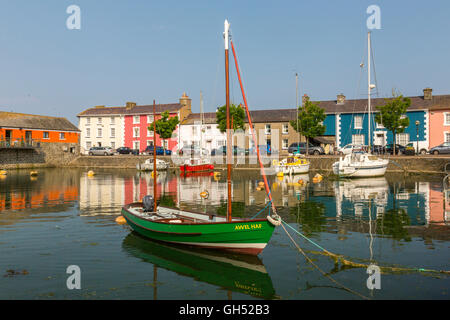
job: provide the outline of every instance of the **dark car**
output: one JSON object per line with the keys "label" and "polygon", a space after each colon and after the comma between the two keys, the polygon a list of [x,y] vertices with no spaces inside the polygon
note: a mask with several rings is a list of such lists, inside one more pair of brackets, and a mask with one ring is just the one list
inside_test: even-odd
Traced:
{"label": "dark car", "polygon": [[[147,146],[145,150],[141,153],[144,154],[149,155],[153,155],[154,146]],[[164,148],[160,146],[156,146],[156,155],[164,155]],[[171,150],[165,150],[165,154],[167,155],[171,155]]]}
{"label": "dark car", "polygon": [[[212,150],[211,153],[212,156],[219,155],[226,155],[227,148],[226,146],[222,146],[220,147]],[[233,151],[234,155],[244,155],[246,154],[246,150],[237,146],[233,146]]]}
{"label": "dark car", "polygon": [[436,146],[430,149],[429,152],[431,154],[437,155],[442,154],[450,154],[450,142],[444,142],[443,144]]}
{"label": "dark car", "polygon": [[[298,153],[302,154],[306,154],[306,142],[297,142],[291,144],[288,149],[288,152],[293,154]],[[323,148],[319,146],[315,146],[310,143],[309,142],[308,149],[308,153],[311,155],[320,155],[325,153]]]}
{"label": "dark car", "polygon": [[133,152],[133,150],[127,147],[121,147],[116,150],[118,152],[116,153],[123,154],[132,154]]}
{"label": "dark car", "polygon": [[[401,145],[397,144],[395,144],[395,150],[396,154],[404,154],[405,152],[405,147]],[[394,150],[392,149],[394,148],[393,146],[394,144],[387,144],[385,147],[385,149],[386,153],[393,154]]]}

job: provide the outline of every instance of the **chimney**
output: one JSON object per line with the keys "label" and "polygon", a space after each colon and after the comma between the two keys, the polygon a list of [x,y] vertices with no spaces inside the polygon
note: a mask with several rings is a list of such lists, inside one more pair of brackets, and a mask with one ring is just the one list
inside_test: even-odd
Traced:
{"label": "chimney", "polygon": [[423,88],[424,96],[424,100],[432,100],[432,89],[430,88],[425,88],[424,90]]}
{"label": "chimney", "polygon": [[187,106],[190,111],[191,107],[191,99],[187,96],[185,92],[184,92],[182,96],[179,100],[179,103],[183,106]]}
{"label": "chimney", "polygon": [[305,105],[307,101],[309,101],[310,98],[309,97],[307,94],[304,94],[303,98],[302,96],[302,106],[303,106]]}
{"label": "chimney", "polygon": [[95,106],[94,108],[96,109],[105,108],[105,106],[103,105],[99,106]]}
{"label": "chimney", "polygon": [[341,92],[341,94],[338,94],[337,97],[337,104],[339,105],[343,105],[345,102],[345,97],[346,99],[345,94],[344,96]]}
{"label": "chimney", "polygon": [[130,110],[136,106],[136,103],[134,102],[126,102],[126,110]]}

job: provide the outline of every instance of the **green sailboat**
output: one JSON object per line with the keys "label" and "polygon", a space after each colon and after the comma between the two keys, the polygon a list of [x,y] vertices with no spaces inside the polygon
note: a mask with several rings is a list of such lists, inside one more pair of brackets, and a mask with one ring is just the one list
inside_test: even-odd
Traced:
{"label": "green sailboat", "polygon": [[[227,125],[227,171],[228,193],[228,205],[226,217],[167,207],[157,205],[156,186],[156,180],[154,176],[154,195],[144,197],[143,201],[125,205],[122,209],[122,214],[132,229],[141,235],[156,240],[205,248],[226,250],[255,255],[259,254],[264,249],[271,237],[275,227],[282,222],[276,213],[276,209],[273,203],[267,179],[265,175],[258,147],[257,152],[266,191],[272,207],[272,214],[264,218],[252,219],[232,218],[231,201],[232,196],[231,185],[232,142],[230,121],[229,76],[229,24],[226,19],[224,36],[225,40],[225,65],[226,87]],[[241,87],[250,127],[252,128],[251,119],[241,81]],[[236,55],[231,41],[239,79],[240,78]],[[154,153],[154,172],[156,172],[156,153]],[[257,146],[256,137],[253,131],[252,136],[255,145]],[[156,145],[156,132],[154,132],[154,145]]]}

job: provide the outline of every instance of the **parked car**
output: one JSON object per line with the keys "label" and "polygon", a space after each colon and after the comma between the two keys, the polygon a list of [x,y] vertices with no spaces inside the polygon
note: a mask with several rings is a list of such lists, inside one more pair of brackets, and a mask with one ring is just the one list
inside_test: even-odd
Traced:
{"label": "parked car", "polygon": [[450,154],[450,142],[444,142],[443,144],[436,146],[430,149],[429,152],[431,154],[437,155],[442,154]]}
{"label": "parked car", "polygon": [[384,154],[386,153],[386,149],[385,146],[379,145],[374,145],[370,148],[373,150],[371,150],[373,154]]}
{"label": "parked car", "polygon": [[178,152],[178,153],[181,157],[182,155],[187,156],[199,156],[200,154],[204,155],[208,155],[209,153],[209,151],[203,147],[200,151],[200,147],[195,145],[189,145],[187,146],[183,146]]}
{"label": "parked car", "polygon": [[[261,155],[266,155],[277,154],[278,152],[278,151],[274,149],[269,145],[258,145],[259,150]],[[245,155],[256,155],[256,148],[254,147],[246,149],[245,150]]]}
{"label": "parked car", "polygon": [[113,149],[110,147],[91,147],[89,150],[88,154],[92,156],[93,155],[106,155],[104,156],[112,155],[115,153],[114,149]]}
{"label": "parked car", "polygon": [[[395,144],[395,150],[396,154],[404,154],[405,152],[405,147],[401,145],[397,144]],[[387,144],[385,147],[386,153],[393,154],[394,150],[392,149],[394,148],[393,146],[394,144]]]}
{"label": "parked car", "polygon": [[[154,146],[147,146],[145,150],[141,153],[143,154],[148,155],[153,155]],[[156,155],[164,155],[164,148],[160,146],[156,146]],[[170,155],[172,154],[171,150],[165,150],[165,155]]]}
{"label": "parked car", "polygon": [[367,151],[367,146],[359,144],[348,144],[343,147],[339,148],[338,149],[338,153],[342,155],[350,154],[350,153],[354,152],[358,152]]}
{"label": "parked car", "polygon": [[133,150],[127,147],[121,147],[116,150],[118,152],[116,153],[123,154],[133,154]]}
{"label": "parked car", "polygon": [[[222,146],[220,147],[211,151],[211,156],[222,155],[226,155],[227,148],[226,146]],[[233,146],[233,154],[236,155],[244,155],[246,154],[246,150],[237,146]]]}
{"label": "parked car", "polygon": [[[288,152],[291,153],[296,154],[294,153],[306,154],[306,142],[297,142],[291,144],[288,149]],[[309,143],[308,148],[308,153],[311,155],[320,155],[325,153],[324,149],[322,147],[318,146],[314,146],[313,144]]]}
{"label": "parked car", "polygon": [[409,143],[405,146],[405,150],[404,154],[407,155],[414,155],[416,154],[416,150],[414,144],[415,143]]}

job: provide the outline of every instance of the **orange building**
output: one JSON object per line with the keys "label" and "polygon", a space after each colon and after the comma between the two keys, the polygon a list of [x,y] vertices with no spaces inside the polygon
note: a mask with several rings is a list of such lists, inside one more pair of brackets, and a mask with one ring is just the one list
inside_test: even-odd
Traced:
{"label": "orange building", "polygon": [[0,146],[12,147],[31,146],[35,146],[41,143],[79,143],[80,132],[77,127],[65,118],[36,115],[8,112],[0,112]]}

